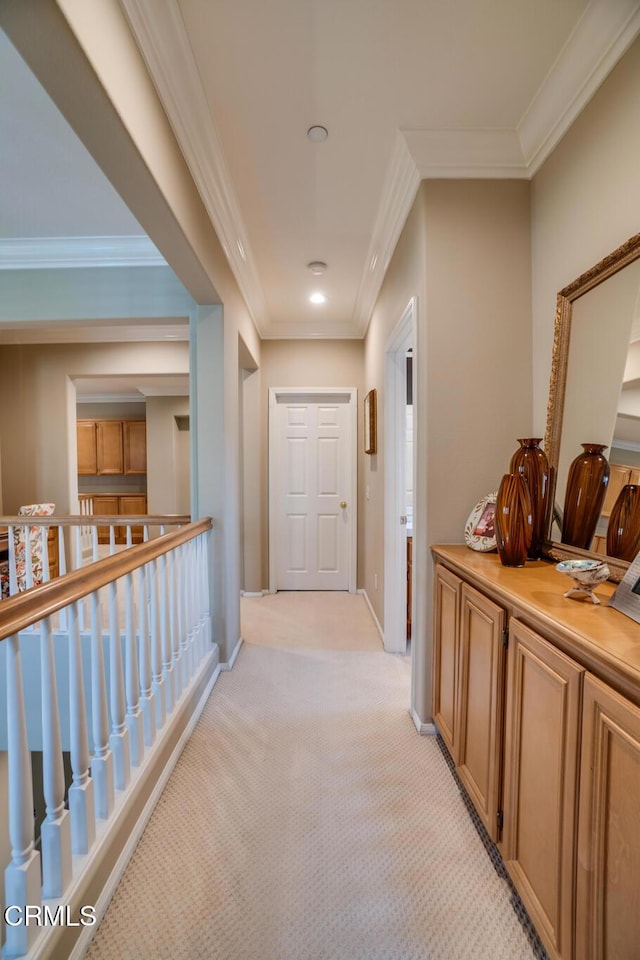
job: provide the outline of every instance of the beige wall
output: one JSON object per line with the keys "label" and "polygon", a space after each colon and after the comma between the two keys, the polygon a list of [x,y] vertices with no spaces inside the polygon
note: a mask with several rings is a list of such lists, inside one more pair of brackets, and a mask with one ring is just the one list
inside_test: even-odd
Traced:
{"label": "beige wall", "polygon": [[147,397],[147,491],[148,513],[156,514],[190,513],[189,486],[190,469],[189,456],[189,443],[190,431],[179,431],[175,417],[189,415],[189,397]]}
{"label": "beige wall", "polygon": [[[352,340],[275,340],[262,342],[260,382],[261,396],[261,441],[263,470],[262,499],[263,527],[262,556],[262,585],[266,589],[269,583],[268,550],[268,397],[270,388],[287,387],[355,387],[358,392],[358,447],[359,455],[358,500],[361,505],[363,497],[362,445],[361,438],[362,420],[361,413],[364,384],[363,371],[363,342]],[[358,587],[362,585],[362,560],[364,555],[363,518],[359,509],[358,520],[358,568],[357,579]]]}
{"label": "beige wall", "polygon": [[534,430],[538,436],[544,435],[557,292],[633,235],[640,231],[640,180],[638,160],[640,153],[640,40],[636,40],[532,181],[532,266],[534,409]]}
{"label": "beige wall", "polygon": [[[495,488],[517,446],[516,438],[531,427],[531,357],[529,184],[519,181],[434,181],[423,181],[388,270],[367,335],[365,349],[366,389],[378,387],[380,423],[384,412],[384,364],[387,340],[412,295],[418,298],[417,369],[418,383],[417,482],[414,523],[414,558],[417,588],[414,635],[414,706],[421,720],[429,720],[431,707],[431,566],[427,545],[436,542],[461,542],[466,518],[478,499]],[[378,432],[379,454],[364,466],[372,497],[365,505],[364,584],[381,623],[384,615],[384,585],[381,581],[384,559],[384,432]],[[373,590],[374,573],[378,574],[379,590]]]}
{"label": "beige wall", "polygon": [[189,344],[177,343],[26,345],[0,346],[0,409],[6,412],[0,422],[0,441],[2,468],[3,513],[14,513],[23,502],[55,501],[59,513],[70,512],[72,494],[77,476],[75,424],[76,399],[71,377],[112,374],[185,374],[189,372]]}

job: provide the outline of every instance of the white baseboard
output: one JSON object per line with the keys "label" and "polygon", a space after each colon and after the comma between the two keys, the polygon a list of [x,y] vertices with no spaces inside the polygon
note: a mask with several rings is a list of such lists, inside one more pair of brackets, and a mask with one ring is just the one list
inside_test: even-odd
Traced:
{"label": "white baseboard", "polygon": [[240,637],[237,642],[231,655],[228,661],[220,664],[221,670],[226,672],[232,670],[238,655],[244,639]]}
{"label": "white baseboard", "polygon": [[[79,935],[68,960],[80,960],[84,957],[97,928],[103,917],[155,807],[178,760],[199,719],[201,714],[221,671],[218,663],[188,722],[161,773],[104,887],[95,905],[96,925],[84,927]],[[205,670],[212,656],[217,656],[217,646],[202,664],[200,673]],[[65,891],[65,899],[71,899],[71,891]],[[160,736],[167,733],[166,726]],[[47,946],[45,941],[41,946]],[[193,682],[197,682],[196,676]]]}
{"label": "white baseboard", "polygon": [[241,591],[241,598],[260,598],[264,595],[264,591],[257,592],[245,591]]}
{"label": "white baseboard", "polygon": [[422,722],[414,708],[412,707],[409,712],[417,731],[421,735],[430,736],[434,736],[437,734],[437,730],[433,722]]}
{"label": "white baseboard", "polygon": [[375,624],[382,640],[384,645],[384,635],[383,630],[379,622],[366,591],[363,587],[357,590],[358,594],[363,596],[373,618]]}

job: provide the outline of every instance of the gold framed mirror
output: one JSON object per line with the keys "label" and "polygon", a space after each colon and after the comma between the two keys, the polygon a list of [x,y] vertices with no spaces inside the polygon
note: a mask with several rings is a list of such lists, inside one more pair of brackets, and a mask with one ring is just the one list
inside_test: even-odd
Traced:
{"label": "gold framed mirror", "polygon": [[[555,560],[596,555],[602,560],[606,554],[606,536],[608,495],[589,551],[562,543],[562,514],[568,467],[585,442],[606,444],[610,466],[618,468],[613,456],[632,462],[619,465],[633,471],[636,466],[640,483],[640,234],[637,234],[559,292],[557,300],[545,443],[550,469],[550,498],[555,507],[551,513],[545,554]],[[629,565],[627,561],[606,557],[612,579],[620,581]],[[613,469],[608,494],[614,494]],[[638,416],[635,415],[635,399],[638,403]],[[628,435],[631,439],[621,439],[620,434]],[[633,363],[637,359],[637,378]]]}

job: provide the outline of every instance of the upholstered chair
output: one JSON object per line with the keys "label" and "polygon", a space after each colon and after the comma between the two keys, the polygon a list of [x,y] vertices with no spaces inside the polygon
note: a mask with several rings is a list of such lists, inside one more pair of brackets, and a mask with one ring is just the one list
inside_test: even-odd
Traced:
{"label": "upholstered chair", "polygon": [[[16,526],[13,530],[13,536],[16,570],[16,583],[18,592],[27,590],[27,543],[29,543],[32,580],[32,585],[36,586],[41,584],[43,580],[43,549],[42,526],[33,525],[29,527],[23,526]],[[55,503],[43,503],[20,506],[18,516],[49,516],[53,514],[55,509]],[[0,593],[2,600],[10,596],[10,577],[9,560],[0,563]],[[49,539],[45,537],[45,545]]]}

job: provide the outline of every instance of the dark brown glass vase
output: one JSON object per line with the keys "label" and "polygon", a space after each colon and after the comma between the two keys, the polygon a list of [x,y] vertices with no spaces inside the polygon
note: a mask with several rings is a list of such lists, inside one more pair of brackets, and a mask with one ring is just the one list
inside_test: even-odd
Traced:
{"label": "dark brown glass vase", "polygon": [[623,486],[611,511],[607,531],[607,555],[628,561],[633,561],[640,550],[640,486],[632,484]]}
{"label": "dark brown glass vase", "polygon": [[583,453],[576,457],[569,468],[565,498],[562,535],[562,542],[584,549],[589,549],[601,512],[610,474],[608,459],[603,455],[606,445],[590,443],[583,443]]}
{"label": "dark brown glass vase", "polygon": [[511,473],[503,476],[497,493],[494,523],[497,547],[501,562],[505,566],[524,566],[533,536],[533,523],[531,499],[527,482],[521,473]]}
{"label": "dark brown glass vase", "polygon": [[549,491],[549,463],[546,455],[540,447],[541,438],[527,438],[518,440],[520,447],[511,458],[510,467],[510,474],[521,474],[527,482],[531,499],[531,503],[533,518],[533,532],[531,545],[528,552],[529,558],[534,559],[539,558],[542,554],[542,549],[547,533],[547,526]]}

